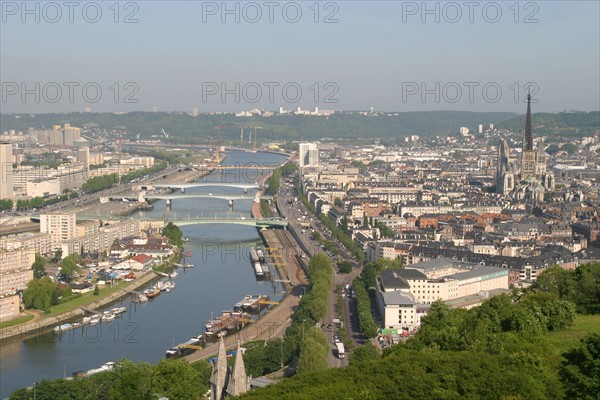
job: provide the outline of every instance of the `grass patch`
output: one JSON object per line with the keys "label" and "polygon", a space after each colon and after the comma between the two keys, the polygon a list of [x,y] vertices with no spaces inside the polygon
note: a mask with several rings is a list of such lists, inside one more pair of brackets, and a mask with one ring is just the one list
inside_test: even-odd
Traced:
{"label": "grass patch", "polygon": [[574,325],[570,328],[555,332],[550,332],[547,337],[553,348],[555,348],[559,354],[576,346],[583,337],[591,333],[596,333],[600,332],[600,315],[593,315],[577,314],[576,316]]}
{"label": "grass patch", "polygon": [[77,298],[71,300],[51,307],[47,315],[50,316],[56,316],[63,313],[68,312],[96,301],[102,299],[119,290],[129,285],[128,282],[120,282],[115,284],[111,287],[110,285],[105,285],[105,287],[100,287],[100,294],[96,296],[91,292],[86,293]]}
{"label": "grass patch", "polygon": [[2,329],[13,326],[28,322],[29,321],[31,320],[36,316],[32,315],[25,315],[27,316],[22,316],[15,318],[11,320],[0,323],[0,329]]}

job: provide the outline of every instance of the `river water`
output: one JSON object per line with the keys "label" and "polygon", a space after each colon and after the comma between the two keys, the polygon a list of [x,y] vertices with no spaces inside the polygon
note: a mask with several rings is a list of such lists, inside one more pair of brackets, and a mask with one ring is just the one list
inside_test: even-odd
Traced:
{"label": "river water", "polygon": [[[158,297],[146,304],[133,304],[128,297],[112,307],[119,305],[126,306],[128,310],[121,318],[57,335],[50,333],[26,340],[9,342],[0,346],[0,398],[6,398],[17,388],[28,386],[43,379],[54,379],[99,367],[105,362],[126,359],[156,363],[165,356],[165,350],[202,332],[204,322],[219,315],[222,310],[229,309],[246,294],[260,293],[269,295],[274,300],[280,300],[283,288],[278,284],[256,280],[253,269],[248,259],[248,247],[261,240],[255,227],[229,224],[204,224],[182,227],[183,234],[191,240],[185,247],[193,252],[187,261],[195,264],[193,268],[178,271],[175,289]],[[250,218],[251,200],[236,200],[232,211],[225,199],[176,199],[168,210],[164,201],[156,201],[154,210],[139,214],[148,218],[185,218],[195,216],[211,217]],[[269,153],[251,153],[231,151],[222,165],[240,166],[224,173],[214,173],[200,180],[204,182],[254,184],[262,173],[250,167],[250,165],[279,165],[286,159],[282,156]],[[241,195],[244,189],[212,186],[186,189],[186,193],[203,193]]]}

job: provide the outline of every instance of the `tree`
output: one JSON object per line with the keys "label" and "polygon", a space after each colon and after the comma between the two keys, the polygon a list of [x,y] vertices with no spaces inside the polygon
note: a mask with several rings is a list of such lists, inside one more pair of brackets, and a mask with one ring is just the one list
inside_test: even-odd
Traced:
{"label": "tree", "polygon": [[576,144],[572,143],[568,143],[561,146],[561,150],[565,151],[566,152],[570,155],[571,155],[578,151],[578,147]]}
{"label": "tree", "polygon": [[183,247],[183,234],[180,229],[176,225],[170,222],[162,229],[162,235],[166,236],[171,244],[176,246]]}
{"label": "tree", "polygon": [[573,281],[571,272],[557,265],[547,268],[536,278],[531,287],[532,291],[542,291],[546,293],[549,293],[561,298],[565,297],[569,297],[573,289]]}
{"label": "tree", "polygon": [[596,333],[587,336],[581,340],[580,346],[563,354],[565,359],[560,368],[560,376],[564,386],[568,398],[573,399],[597,399],[600,392],[600,351],[600,334]]}
{"label": "tree", "polygon": [[328,355],[330,350],[326,336],[321,330],[311,325],[310,328],[306,328],[302,335],[303,335],[300,348],[300,354],[298,359],[297,368],[298,372],[303,372],[325,370],[328,368],[327,361]]}
{"label": "tree", "polygon": [[76,264],[79,260],[79,256],[76,254],[71,254],[62,260],[61,265],[61,273],[66,281],[70,282],[76,274],[81,272],[81,268]]}
{"label": "tree", "polygon": [[57,262],[61,260],[62,259],[62,255],[63,253],[62,248],[58,248],[55,252],[54,256],[52,260],[53,262]]}
{"label": "tree", "polygon": [[45,270],[46,260],[40,254],[36,254],[35,256],[35,260],[32,265],[33,274],[35,279],[39,279],[47,275],[46,271]]}
{"label": "tree", "polygon": [[589,314],[596,314],[600,313],[600,262],[590,263],[580,266],[574,271],[575,289],[574,293],[571,295],[571,299],[576,305],[578,312]]}
{"label": "tree", "polygon": [[357,348],[357,349],[353,350],[350,356],[350,365],[362,364],[376,360],[380,358],[380,355],[378,351],[373,345],[373,344],[369,342],[364,345]]}
{"label": "tree", "polygon": [[0,199],[0,211],[8,210],[12,210],[13,208],[13,201],[10,199]]}
{"label": "tree", "polygon": [[152,387],[153,393],[157,393],[160,397],[164,396],[170,399],[201,399],[208,388],[202,385],[201,376],[199,372],[195,369],[186,361],[182,359],[162,359],[159,364],[155,366],[150,379]]}
{"label": "tree", "polygon": [[60,288],[47,277],[39,279],[34,279],[30,281],[23,293],[24,303],[26,308],[32,308],[45,311],[49,310],[51,306],[58,303],[58,298],[60,295]]}
{"label": "tree", "polygon": [[96,284],[93,292],[93,295],[98,296],[100,293],[99,286],[97,285]]}
{"label": "tree", "polygon": [[191,365],[199,374],[200,383],[202,386],[208,388],[204,391],[208,390],[210,377],[212,373],[212,365],[205,360],[201,360]]}
{"label": "tree", "polygon": [[416,337],[416,342],[425,346],[444,350],[456,350],[460,348],[461,336],[461,332],[460,328],[463,322],[465,310],[457,309],[453,310],[441,300],[437,300],[432,303],[427,315],[421,318],[421,326]]}
{"label": "tree", "polygon": [[264,351],[265,355],[264,360],[264,373],[269,373],[274,372],[278,370],[282,367],[284,363],[283,354],[283,340],[280,338],[275,338],[277,339],[270,340],[265,344]]}
{"label": "tree", "polygon": [[352,270],[352,263],[349,261],[345,260],[338,263],[339,271],[340,273],[347,274],[351,272]]}
{"label": "tree", "polygon": [[153,366],[149,364],[140,362],[134,363],[128,360],[123,360],[114,370],[114,385],[110,392],[110,398],[115,400],[146,399],[152,399],[154,398],[150,382],[150,376]]}

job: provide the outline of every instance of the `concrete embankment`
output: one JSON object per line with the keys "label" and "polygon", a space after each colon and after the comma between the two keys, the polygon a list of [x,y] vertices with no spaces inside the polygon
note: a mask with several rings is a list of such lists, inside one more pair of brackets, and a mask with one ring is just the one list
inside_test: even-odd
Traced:
{"label": "concrete embankment", "polygon": [[[53,327],[67,321],[83,316],[86,312],[81,308],[77,308],[73,310],[56,316],[46,317],[34,322],[30,322],[17,325],[0,330],[0,345],[10,340],[20,340],[39,335],[46,334],[53,331]],[[106,297],[85,305],[85,309],[97,309],[106,306],[130,295],[129,291],[139,288],[160,277],[150,270],[125,287],[120,289]]]}

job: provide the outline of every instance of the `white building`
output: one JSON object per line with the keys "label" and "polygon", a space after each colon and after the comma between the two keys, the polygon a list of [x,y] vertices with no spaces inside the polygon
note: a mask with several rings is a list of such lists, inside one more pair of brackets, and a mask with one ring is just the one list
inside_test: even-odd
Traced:
{"label": "white building", "polygon": [[13,155],[12,146],[10,143],[0,142],[0,199],[9,198],[13,198]]}
{"label": "white building", "polygon": [[77,235],[76,226],[76,216],[75,212],[70,214],[40,214],[40,233],[48,233],[53,236],[54,241],[58,244],[64,241],[72,239]]}
{"label": "white building", "polygon": [[299,165],[301,168],[306,167],[318,167],[319,161],[319,155],[318,148],[316,143],[299,143]]}
{"label": "white building", "polygon": [[499,294],[508,291],[508,270],[502,268],[492,267],[446,259],[437,259],[412,265],[402,270],[385,270],[377,276],[377,303],[384,320],[384,328],[399,328],[407,330],[413,330],[419,326],[421,318],[427,311],[432,303],[437,300],[441,300],[453,307],[470,308],[478,305],[491,295]]}

